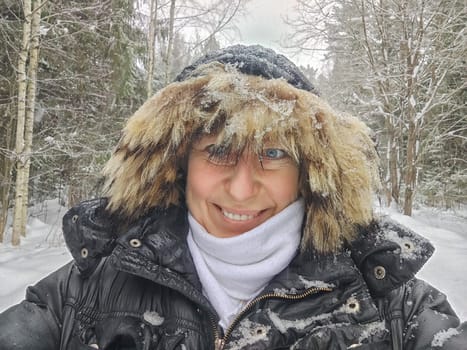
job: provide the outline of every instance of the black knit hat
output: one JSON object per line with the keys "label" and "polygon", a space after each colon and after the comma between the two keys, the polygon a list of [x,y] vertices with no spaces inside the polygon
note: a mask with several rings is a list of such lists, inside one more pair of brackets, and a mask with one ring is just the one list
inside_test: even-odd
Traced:
{"label": "black knit hat", "polygon": [[219,62],[225,64],[230,64],[244,74],[261,76],[267,79],[274,79],[283,78],[290,84],[297,88],[308,91],[318,95],[317,90],[299,69],[296,65],[283,55],[278,54],[271,49],[265,48],[259,45],[246,46],[242,45],[236,45],[213,51],[198,59],[192,64],[184,68],[182,72],[176,77],[175,81],[182,81],[191,77],[191,73],[199,66],[205,64],[213,62]]}

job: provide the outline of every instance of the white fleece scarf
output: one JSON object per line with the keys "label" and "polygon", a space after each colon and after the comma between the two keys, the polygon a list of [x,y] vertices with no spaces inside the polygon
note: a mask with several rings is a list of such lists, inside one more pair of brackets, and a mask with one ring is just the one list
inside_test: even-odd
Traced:
{"label": "white fleece scarf", "polygon": [[220,325],[226,329],[230,323],[243,306],[261,292],[270,280],[287,266],[295,255],[300,243],[302,223],[304,215],[304,201],[299,199],[257,227],[238,236],[226,238],[220,238],[208,233],[189,213],[188,217],[190,228],[187,240],[204,293],[220,316]]}

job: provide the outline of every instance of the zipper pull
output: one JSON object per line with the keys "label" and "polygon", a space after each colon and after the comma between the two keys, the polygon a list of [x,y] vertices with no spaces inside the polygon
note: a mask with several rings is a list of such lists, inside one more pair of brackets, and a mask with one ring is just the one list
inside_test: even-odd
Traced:
{"label": "zipper pull", "polygon": [[225,344],[225,340],[221,338],[216,337],[215,344],[215,350],[221,350],[223,349]]}

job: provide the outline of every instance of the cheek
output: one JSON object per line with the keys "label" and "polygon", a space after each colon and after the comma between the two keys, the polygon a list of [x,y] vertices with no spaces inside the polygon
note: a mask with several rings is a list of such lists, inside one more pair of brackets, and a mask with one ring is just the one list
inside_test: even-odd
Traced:
{"label": "cheek", "polygon": [[205,162],[199,159],[191,159],[188,161],[187,174],[186,189],[187,203],[188,205],[192,204],[196,201],[202,200],[207,198],[213,191],[216,187],[217,180],[215,175],[212,171],[209,166],[206,166]]}
{"label": "cheek", "polygon": [[283,173],[273,179],[275,180],[270,182],[268,186],[271,194],[274,198],[276,203],[279,205],[279,209],[283,209],[297,199],[299,195],[299,178],[298,169],[289,169]]}
{"label": "cheek", "polygon": [[187,203],[193,200],[193,196],[197,197],[199,193],[203,192],[202,188],[202,184],[199,180],[201,177],[199,173],[199,167],[196,162],[189,160],[187,168],[186,192],[187,198]]}

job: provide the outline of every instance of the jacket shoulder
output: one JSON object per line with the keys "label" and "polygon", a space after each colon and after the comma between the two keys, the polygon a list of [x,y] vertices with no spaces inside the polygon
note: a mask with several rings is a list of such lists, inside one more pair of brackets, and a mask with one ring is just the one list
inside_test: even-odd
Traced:
{"label": "jacket shoulder", "polygon": [[416,274],[434,252],[434,248],[430,242],[425,238],[387,217],[382,217],[361,230],[356,240],[352,242],[350,249],[352,257],[363,276],[373,296],[378,297],[386,295],[388,292],[397,288],[414,278]]}
{"label": "jacket shoulder", "polygon": [[178,232],[186,220],[186,209],[182,206],[174,206],[166,209],[155,207],[148,211],[146,215],[131,221],[119,218],[119,214],[110,214],[107,208],[108,200],[104,198],[91,199],[93,200],[84,201],[73,207],[64,215],[62,222],[63,232],[65,241],[74,259],[76,265],[81,275],[88,276],[94,272],[102,258],[110,255],[116,246],[129,236],[138,236],[163,231],[171,233]]}
{"label": "jacket shoulder", "polygon": [[70,252],[74,259],[76,265],[81,274],[86,276],[93,272],[103,257],[109,255],[114,248],[118,230],[120,226],[115,217],[112,217],[106,210],[107,202],[106,198],[91,199],[93,200],[84,201],[68,210],[64,216],[62,222],[62,226],[65,242]]}

